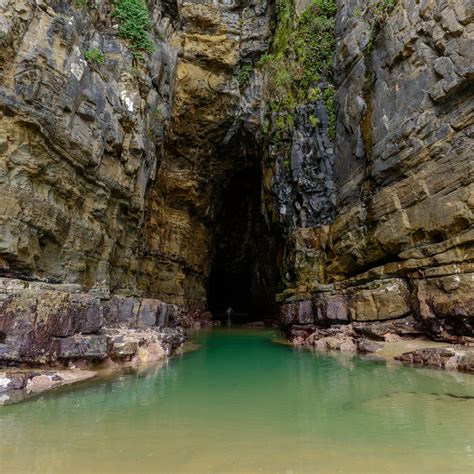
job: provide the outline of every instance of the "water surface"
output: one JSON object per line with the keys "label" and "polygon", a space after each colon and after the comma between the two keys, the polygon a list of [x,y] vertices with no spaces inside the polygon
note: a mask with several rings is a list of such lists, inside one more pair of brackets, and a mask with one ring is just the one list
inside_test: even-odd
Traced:
{"label": "water surface", "polygon": [[474,398],[474,376],[393,366],[358,359],[325,357],[273,342],[276,332],[267,330],[219,329],[200,333],[196,337],[202,348],[173,358],[163,367],[87,383],[75,388],[61,389],[24,404],[0,407],[0,472],[83,473],[168,473],[259,472],[304,473],[474,473]]}

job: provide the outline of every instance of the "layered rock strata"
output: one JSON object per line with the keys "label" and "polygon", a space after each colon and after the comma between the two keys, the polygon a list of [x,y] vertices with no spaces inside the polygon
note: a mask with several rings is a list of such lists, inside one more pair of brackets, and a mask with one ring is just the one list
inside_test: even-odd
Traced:
{"label": "layered rock strata", "polygon": [[54,364],[80,359],[96,362],[110,358],[128,360],[148,346],[155,345],[164,356],[184,341],[182,331],[170,328],[191,323],[176,306],[164,303],[141,282],[148,276],[143,245],[150,193],[163,155],[163,147],[172,106],[176,73],[177,51],[168,41],[177,21],[177,5],[172,2],[148,1],[151,27],[148,33],[155,50],[142,61],[136,59],[128,41],[118,34],[118,23],[113,15],[114,3],[104,0],[81,2],[24,0],[3,2],[0,8],[2,18],[0,26],[0,277],[0,360],[5,363]]}
{"label": "layered rock strata", "polygon": [[[270,104],[264,88],[268,80],[255,64],[271,43],[273,1],[147,1],[154,52],[137,61],[128,42],[119,36],[110,1],[6,0],[0,4],[0,180],[0,358],[8,362],[53,363],[79,357],[100,359],[141,347],[144,328],[162,339],[165,328],[206,320],[209,280],[213,266],[219,276],[246,265],[252,296],[264,293],[267,301],[278,287],[276,272],[280,272],[280,322],[292,333],[314,334],[321,328],[340,324],[372,334],[426,335],[441,341],[469,343],[474,335],[473,174],[473,10],[468,0],[337,1],[335,69],[336,139],[329,136],[329,114],[322,100],[296,105],[293,124],[279,143],[268,144],[264,131]],[[223,205],[228,191],[244,194],[239,212],[229,218]],[[295,15],[303,15],[309,2],[293,2]],[[234,186],[243,177],[252,177],[254,188]],[[124,327],[134,341],[122,342]],[[234,216],[247,216],[240,227]]]}
{"label": "layered rock strata", "polygon": [[[190,1],[179,1],[181,27],[170,40],[180,53],[176,75],[176,89],[169,136],[165,144],[164,158],[151,191],[145,231],[145,257],[143,268],[147,273],[146,290],[176,304],[199,310],[207,307],[207,280],[214,260],[215,248],[219,243],[216,238],[222,218],[221,209],[224,192],[238,174],[248,172],[260,173],[260,161],[256,140],[248,131],[248,118],[241,114],[241,86],[238,80],[240,70],[265,50],[265,41],[269,33],[269,21],[267,1],[230,2]],[[239,236],[240,242],[245,242],[247,228],[255,217],[253,213],[244,217],[248,220],[230,231]],[[235,190],[243,201],[248,197],[243,185]],[[258,261],[264,254],[254,255]]]}
{"label": "layered rock strata", "polygon": [[150,345],[156,346],[164,357],[168,355],[185,341],[182,326],[189,326],[189,322],[177,306],[161,302],[161,300],[124,297],[113,297],[107,300],[103,300],[89,293],[83,293],[79,286],[67,285],[55,285],[21,280],[1,279],[0,312],[0,360],[9,365],[22,363],[35,364],[64,364],[72,360],[86,360],[92,362],[100,362],[108,359],[129,360]]}
{"label": "layered rock strata", "polygon": [[293,230],[287,245],[290,250],[284,265],[292,280],[292,287],[280,295],[281,305],[280,320],[286,325],[329,325],[337,323],[393,321],[410,316],[419,330],[437,340],[468,343],[474,335],[473,154],[473,87],[472,55],[474,10],[468,1],[418,2],[399,0],[394,7],[383,10],[385,2],[379,2],[378,16],[367,2],[338,1],[336,67],[338,116],[333,174],[336,202],[334,220],[327,225]]}
{"label": "layered rock strata", "polygon": [[[159,164],[173,92],[177,52],[160,38],[166,38],[173,29],[158,1],[149,3],[154,27],[150,33],[157,50],[143,63],[136,61],[126,42],[117,36],[117,26],[111,16],[112,3],[102,0],[88,2],[81,7],[79,2],[23,0],[2,2],[0,89],[0,272],[4,276],[75,285],[106,297],[110,294],[137,294],[141,263],[140,244],[149,189]],[[104,56],[100,61],[86,59],[86,52],[97,51]]]}
{"label": "layered rock strata", "polygon": [[[0,91],[0,275],[2,279],[0,332],[1,360],[8,363],[53,363],[77,358],[101,360],[119,353],[110,327],[125,326],[132,332],[141,327],[154,328],[162,335],[165,327],[207,324],[206,284],[214,257],[221,194],[237,173],[250,170],[258,176],[260,168],[254,139],[246,143],[239,110],[243,110],[238,74],[244,62],[252,62],[265,48],[269,20],[267,2],[147,2],[151,26],[148,33],[155,51],[137,60],[129,42],[121,36],[113,2],[102,0],[83,2],[22,1],[2,3]],[[262,225],[257,218],[242,246],[246,261],[262,268],[254,293],[266,283],[267,256],[266,247],[260,253],[251,250],[251,238]]]}

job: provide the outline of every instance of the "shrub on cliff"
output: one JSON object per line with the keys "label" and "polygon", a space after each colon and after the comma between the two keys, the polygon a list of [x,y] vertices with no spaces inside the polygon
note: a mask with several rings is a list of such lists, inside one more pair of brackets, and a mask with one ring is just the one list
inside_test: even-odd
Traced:
{"label": "shrub on cliff", "polygon": [[104,64],[106,59],[105,54],[99,49],[95,47],[94,47],[85,52],[84,56],[86,60],[93,63]]}
{"label": "shrub on cliff", "polygon": [[[274,123],[277,141],[284,130],[292,126],[297,105],[320,100],[324,102],[328,113],[328,135],[334,139],[336,116],[334,102],[334,88],[331,84],[333,79],[333,58],[335,50],[335,17],[337,8],[334,0],[313,0],[301,15],[297,16],[293,10],[293,0],[276,0],[276,25],[273,42],[269,52],[262,57],[259,64],[267,73],[267,81],[266,88],[271,110],[279,117]],[[318,85],[321,81],[327,84],[323,91],[319,91]]]}
{"label": "shrub on cliff", "polygon": [[142,59],[144,53],[152,53],[155,49],[154,43],[150,37],[148,32],[152,25],[149,12],[144,0],[114,0],[114,8],[111,14],[113,18],[117,19],[119,23],[119,27],[118,31],[120,36],[128,40],[135,57]]}

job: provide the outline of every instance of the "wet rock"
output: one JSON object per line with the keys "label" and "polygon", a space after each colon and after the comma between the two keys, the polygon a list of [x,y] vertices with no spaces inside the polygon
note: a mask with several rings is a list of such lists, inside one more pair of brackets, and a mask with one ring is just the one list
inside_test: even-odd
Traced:
{"label": "wet rock", "polygon": [[407,316],[407,317],[389,321],[359,322],[353,322],[352,327],[357,335],[364,336],[374,340],[385,340],[387,334],[392,334],[404,337],[416,337],[424,334],[425,330],[421,323],[412,316]]}
{"label": "wet rock", "polygon": [[289,337],[292,342],[297,345],[309,345],[320,351],[330,351],[357,352],[357,346],[354,340],[354,334],[351,325],[336,325],[326,328],[314,326],[299,326],[295,325],[290,328]]}
{"label": "wet rock", "polygon": [[297,339],[304,341],[312,334],[317,330],[316,326],[311,324],[305,325],[293,324],[289,329],[288,335],[289,339],[293,341]]}
{"label": "wet rock", "polygon": [[300,301],[298,302],[290,303],[279,306],[279,311],[278,320],[283,326],[287,326],[291,324],[310,324],[314,323],[313,307],[311,301]]}
{"label": "wet rock", "polygon": [[132,360],[132,364],[136,365],[140,365],[158,361],[164,359],[167,355],[162,345],[158,340],[154,341],[148,339],[144,344],[140,346],[137,352]]}
{"label": "wet rock", "polygon": [[383,347],[382,344],[380,344],[371,340],[363,339],[358,339],[357,342],[357,348],[358,352],[363,353],[373,353]]}
{"label": "wet rock", "polygon": [[124,326],[117,326],[104,329],[104,333],[107,338],[108,344],[108,355],[114,359],[135,360],[135,362],[145,359],[149,361],[161,359],[171,354],[186,341],[186,337],[182,328],[165,328],[159,329],[155,327],[151,328],[132,328]]}
{"label": "wet rock", "polygon": [[394,358],[408,365],[424,366],[428,367],[462,371],[463,372],[474,373],[474,352],[472,348],[464,348],[458,346],[454,348],[431,348],[421,349],[405,353],[400,356]]}
{"label": "wet rock", "polygon": [[439,340],[456,340],[456,336],[463,336],[474,337],[474,273],[451,275],[417,281],[415,295],[420,315],[424,323],[429,329],[433,337]]}
{"label": "wet rock", "polygon": [[45,391],[51,389],[55,385],[55,381],[53,379],[52,375],[42,374],[43,375],[38,375],[31,378],[28,381],[26,388],[27,393],[36,393]]}
{"label": "wet rock", "polygon": [[182,328],[176,327],[178,328],[163,328],[161,331],[161,341],[166,346],[167,354],[171,354],[173,350],[179,347],[186,341],[186,337],[184,332]]}
{"label": "wet rock", "polygon": [[20,372],[9,371],[7,372],[0,373],[0,393],[8,392],[14,390],[19,390],[24,389],[26,385],[28,380],[27,374]]}
{"label": "wet rock", "polygon": [[313,298],[313,305],[316,317],[317,320],[323,322],[327,320],[332,323],[343,322],[349,322],[349,307],[346,299],[343,294],[318,293]]}
{"label": "wet rock", "polygon": [[357,353],[358,347],[354,341],[350,339],[348,339],[340,344],[338,347],[341,352]]}
{"label": "wet rock", "polygon": [[20,402],[32,396],[62,385],[74,383],[88,379],[95,376],[95,372],[91,371],[74,369],[72,370],[45,370],[36,369],[32,370],[12,370],[0,371],[0,405],[16,403]]}
{"label": "wet rock", "polygon": [[[121,358],[133,356],[149,337],[163,345],[166,354],[170,354],[186,340],[180,325],[187,316],[192,320],[201,317],[205,320],[210,315],[190,314],[181,311],[176,305],[166,304],[159,300],[117,297],[102,301],[93,294],[86,294],[79,291],[64,291],[64,285],[29,283],[27,288],[17,280],[9,280],[8,285],[0,286],[4,293],[0,293],[0,334],[2,338],[0,345],[0,362],[7,363],[50,364],[59,361],[64,363],[70,360],[98,361],[111,356]],[[122,328],[117,332],[113,332],[114,328]]]}
{"label": "wet rock", "polygon": [[107,336],[102,335],[76,335],[64,338],[56,338],[53,340],[52,351],[53,357],[59,359],[84,359],[101,360],[106,358],[109,352]]}

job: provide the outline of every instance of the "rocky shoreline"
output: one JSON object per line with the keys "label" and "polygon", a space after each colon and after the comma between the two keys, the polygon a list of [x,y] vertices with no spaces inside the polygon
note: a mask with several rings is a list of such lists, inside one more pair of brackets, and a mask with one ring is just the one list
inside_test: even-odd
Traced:
{"label": "rocky shoreline", "polygon": [[[62,358],[51,364],[41,365],[19,364],[15,366],[0,368],[0,406],[19,402],[55,388],[80,382],[102,375],[116,372],[129,368],[138,370],[165,361],[184,345],[187,338],[182,328],[130,328],[123,325],[103,328],[98,336],[105,337],[107,342],[107,353],[105,357],[96,347],[95,357],[92,357],[95,346],[82,335],[73,336],[75,342],[70,353],[63,353]],[[82,354],[76,351],[83,349]]]}
{"label": "rocky shoreline", "polygon": [[144,344],[160,344],[167,355],[175,348],[181,345],[185,339],[183,329],[209,324],[210,313],[184,311],[176,305],[165,303],[157,299],[133,297],[106,297],[90,292],[86,293],[71,285],[57,285],[41,282],[35,282],[0,278],[0,363],[6,365],[30,364],[35,366],[39,365],[66,364],[77,359],[93,362],[99,362],[109,358],[131,358]]}
{"label": "rocky shoreline", "polygon": [[293,325],[288,333],[289,340],[294,345],[324,353],[339,352],[349,354],[360,354],[368,357],[372,360],[377,360],[389,363],[398,362],[411,366],[450,370],[474,374],[474,345],[472,341],[464,344],[452,344],[434,341],[427,338],[420,333],[415,335],[410,328],[410,321],[398,321],[387,324],[371,324],[363,326],[359,323],[339,324],[324,328],[311,325]]}
{"label": "rocky shoreline", "polygon": [[84,292],[74,285],[60,285],[37,281],[0,278],[0,405],[21,401],[32,396],[57,387],[86,380],[104,370],[119,370],[125,367],[137,367],[165,360],[184,344],[187,339],[185,328],[197,328],[211,324],[210,313],[185,311],[176,305],[165,303],[157,299],[132,297],[113,297]]}

